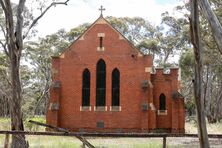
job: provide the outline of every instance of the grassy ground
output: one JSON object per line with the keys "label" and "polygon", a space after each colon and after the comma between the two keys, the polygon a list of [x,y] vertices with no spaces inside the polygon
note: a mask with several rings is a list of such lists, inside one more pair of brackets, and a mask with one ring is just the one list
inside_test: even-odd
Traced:
{"label": "grassy ground", "polygon": [[[160,148],[162,147],[162,143],[161,139],[157,139],[135,138],[87,138],[88,141],[96,147],[99,148]],[[77,139],[72,137],[68,137],[40,136],[26,136],[26,137],[29,142],[29,144],[30,148],[80,148],[82,147],[82,143]],[[3,146],[4,142],[4,136],[1,136],[0,139],[0,147]]]}
{"label": "grassy ground", "polygon": [[[207,126],[208,134],[222,134],[222,123],[210,124],[207,123]],[[198,130],[197,132],[198,128],[197,130],[197,124],[194,122],[186,122],[185,125],[185,130],[187,131],[184,131],[188,134],[197,134]]]}
{"label": "grassy ground", "polygon": [[[91,143],[98,148],[161,148],[162,146],[162,139],[160,138],[87,138],[90,143]],[[69,137],[47,136],[26,136],[27,139],[31,148],[80,148],[82,147],[82,143],[77,139],[73,137]],[[196,138],[167,138],[167,147],[178,148],[194,147],[198,147],[198,139]],[[209,124],[207,125],[208,129],[208,133],[213,134],[222,134],[222,123],[219,123],[215,124]],[[193,122],[186,122],[185,126],[186,132],[187,133],[197,133],[197,127],[195,123]],[[0,118],[0,130],[10,130],[10,120],[7,118]],[[30,131],[44,131],[44,128],[25,122],[25,130]],[[211,147],[220,148],[222,144],[222,140],[217,141],[219,139],[213,140],[214,139],[210,140],[211,145],[215,145]],[[4,141],[4,135],[0,135],[0,148],[3,147]],[[37,118],[31,119],[33,120],[41,122],[45,122],[44,118],[40,117],[35,117]],[[28,118],[27,121],[29,120]]]}
{"label": "grassy ground", "polygon": [[[135,138],[137,139],[133,138],[88,138],[88,141],[96,147],[101,148],[146,148],[161,147],[161,142],[157,139],[153,139]],[[78,148],[82,147],[82,144],[78,139],[70,137],[61,137],[63,138],[57,137],[38,137],[38,139],[35,137],[30,136],[29,135],[28,140],[33,142],[31,144],[30,142],[30,147],[34,147],[49,148]]]}

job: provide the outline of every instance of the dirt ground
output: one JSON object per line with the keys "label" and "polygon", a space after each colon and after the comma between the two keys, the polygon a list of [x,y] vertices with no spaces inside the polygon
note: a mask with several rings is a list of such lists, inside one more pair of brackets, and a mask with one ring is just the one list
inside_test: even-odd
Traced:
{"label": "dirt ground", "polygon": [[[142,148],[147,148],[158,147],[156,148],[162,147],[162,138],[88,138],[90,139],[87,138],[90,142],[96,145],[99,148],[109,148],[111,144],[112,146],[110,147],[121,148],[132,148],[137,147]],[[198,138],[194,138],[176,137],[168,137],[167,140],[167,147],[172,148],[199,148],[199,143]],[[222,148],[222,139],[209,139],[211,148]],[[153,143],[154,143],[154,145],[150,144]]]}
{"label": "dirt ground", "polygon": [[[199,142],[198,138],[185,138],[181,137],[181,138],[176,137],[170,138],[172,137],[168,138],[167,139],[167,144],[177,147],[178,145],[178,147],[191,148],[198,148],[199,146]],[[215,139],[209,139],[210,144],[211,148],[222,148],[222,139],[217,139],[213,138]]]}

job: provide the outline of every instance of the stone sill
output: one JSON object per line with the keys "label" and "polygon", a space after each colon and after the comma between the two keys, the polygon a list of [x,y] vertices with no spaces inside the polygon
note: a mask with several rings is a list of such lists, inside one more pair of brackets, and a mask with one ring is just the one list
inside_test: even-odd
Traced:
{"label": "stone sill", "polygon": [[80,111],[91,111],[92,110],[91,106],[80,106]]}
{"label": "stone sill", "polygon": [[94,111],[107,111],[107,106],[94,106]]}
{"label": "stone sill", "polygon": [[121,106],[110,106],[110,111],[121,111]]}
{"label": "stone sill", "polygon": [[97,47],[97,51],[105,51],[105,47]]}
{"label": "stone sill", "polygon": [[158,110],[157,114],[158,112],[158,115],[167,115],[167,110]]}

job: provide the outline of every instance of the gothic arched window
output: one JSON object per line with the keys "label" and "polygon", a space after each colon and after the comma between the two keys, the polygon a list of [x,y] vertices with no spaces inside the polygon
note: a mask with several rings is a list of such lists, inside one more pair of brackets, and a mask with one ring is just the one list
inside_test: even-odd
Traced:
{"label": "gothic arched window", "polygon": [[106,65],[104,60],[100,59],[97,64],[96,71],[96,106],[105,106],[106,102],[105,103],[106,97]]}
{"label": "gothic arched window", "polygon": [[90,73],[88,69],[87,68],[83,71],[82,78],[82,106],[90,106]]}
{"label": "gothic arched window", "polygon": [[164,94],[162,92],[159,98],[159,110],[166,110],[166,98]]}
{"label": "gothic arched window", "polygon": [[119,106],[120,104],[120,98],[119,100],[120,96],[120,73],[118,69],[116,67],[112,72],[112,106]]}

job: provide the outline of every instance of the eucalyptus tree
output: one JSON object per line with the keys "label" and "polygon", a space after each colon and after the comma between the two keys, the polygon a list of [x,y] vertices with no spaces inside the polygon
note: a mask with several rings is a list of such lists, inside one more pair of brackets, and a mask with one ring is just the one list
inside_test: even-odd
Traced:
{"label": "eucalyptus tree", "polygon": [[[25,8],[26,0],[19,0],[19,1],[15,10],[13,10],[13,3],[9,0],[0,0],[1,11],[3,12],[3,23],[1,23],[1,32],[3,33],[4,39],[0,41],[2,47],[5,53],[8,57],[10,64],[11,86],[12,94],[10,102],[11,127],[12,130],[24,130],[21,110],[22,90],[20,78],[20,65],[21,55],[24,48],[23,45],[23,40],[28,37],[30,32],[37,23],[39,19],[41,19],[48,10],[52,7],[59,4],[67,5],[69,0],[62,2],[57,2],[53,1],[46,7],[43,1],[40,6],[40,15],[35,18],[32,18],[28,21],[25,20],[26,16],[25,10],[28,8],[26,6]],[[16,135],[18,136],[12,135],[12,142],[11,147],[28,147],[28,143],[25,140],[25,135]]]}
{"label": "eucalyptus tree", "polygon": [[161,38],[160,39],[161,52],[163,56],[162,65],[164,65],[167,61],[168,60],[170,55],[172,56],[177,55],[181,53],[188,48],[189,48],[189,31],[189,26],[188,19],[184,17],[177,18],[172,16],[170,16],[168,12],[166,12],[162,14],[162,21],[161,25],[163,26],[163,34]]}
{"label": "eucalyptus tree", "polygon": [[27,49],[24,53],[25,60],[30,64],[32,65],[30,69],[29,69],[31,77],[31,83],[27,89],[27,93],[24,97],[24,100],[30,99],[31,97],[32,101],[26,101],[24,105],[25,107],[24,112],[25,110],[28,115],[39,115],[43,115],[46,113],[47,105],[49,97],[49,90],[51,83],[51,57],[54,56],[58,55],[70,44],[68,39],[71,39],[67,36],[67,32],[64,32],[66,31],[62,29],[57,32],[53,34],[49,35],[48,35],[44,38],[40,38],[38,42],[36,42],[30,41],[26,43],[25,48]]}
{"label": "eucalyptus tree", "polygon": [[194,66],[195,62],[194,58],[193,49],[191,48],[183,52],[182,53],[179,61],[179,65],[181,69],[181,84],[182,82],[181,92],[183,95],[185,99],[185,103],[186,109],[188,113],[189,116],[193,116],[191,115],[195,114],[195,104],[193,94],[193,82],[192,82],[194,78]]}
{"label": "eucalyptus tree", "polygon": [[[218,92],[221,92],[221,85],[220,81],[221,77],[220,73],[218,72],[221,66],[221,55],[216,44],[207,19],[205,19],[201,14],[200,16],[200,29],[201,41],[203,48],[202,47],[203,65],[203,100],[204,108],[207,118],[210,123],[217,122],[221,117],[220,110],[221,110],[220,106],[221,102],[221,94]],[[192,97],[193,99],[192,92],[193,92],[190,86],[190,82],[191,82],[193,78],[189,76],[195,73],[193,71],[189,73],[186,72],[186,75],[183,75],[182,79],[182,89],[184,92],[185,96],[189,96],[188,99],[189,97],[192,103]],[[191,62],[186,62],[186,59],[190,59],[192,58],[187,58],[189,54],[189,57],[194,57],[194,54],[191,54],[190,50],[186,52],[182,52],[181,57],[180,63],[182,70],[182,75],[185,71],[189,71],[195,63]],[[222,18],[221,2],[217,0],[211,0],[211,4],[214,11],[219,21],[221,22]],[[184,13],[184,18],[189,17],[189,14],[183,12],[189,12],[186,10],[190,10],[190,6],[188,2],[182,6],[178,6],[177,9]],[[189,45],[190,39],[188,39],[188,44],[186,45]],[[187,34],[189,38],[189,33],[187,33]]]}

